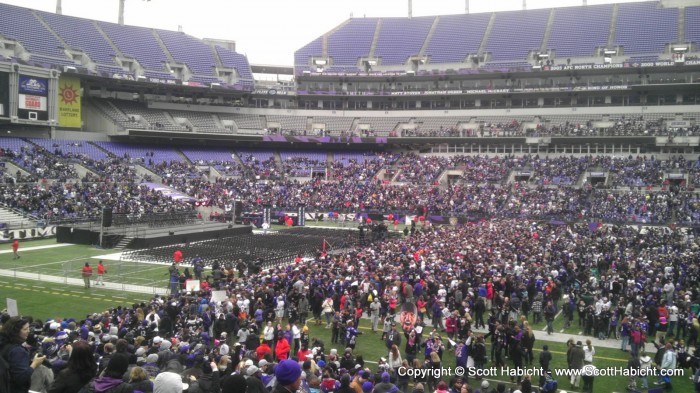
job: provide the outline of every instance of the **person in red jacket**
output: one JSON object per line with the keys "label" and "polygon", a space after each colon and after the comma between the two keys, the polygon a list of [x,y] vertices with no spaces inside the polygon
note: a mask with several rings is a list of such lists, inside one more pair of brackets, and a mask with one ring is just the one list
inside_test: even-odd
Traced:
{"label": "person in red jacket", "polygon": [[175,264],[179,264],[182,261],[183,257],[182,251],[178,249],[176,249],[176,250],[173,254],[173,259],[175,263]]}
{"label": "person in red jacket", "polygon": [[[453,312],[445,321],[445,330],[449,339],[452,340],[454,339],[456,331],[457,331],[457,320],[455,315]],[[448,348],[451,348],[451,345],[448,345]]]}
{"label": "person in red jacket", "polygon": [[486,295],[486,308],[487,310],[491,310],[492,304],[492,302],[494,298],[494,292],[493,283],[491,278],[490,277],[486,285],[487,294]]}
{"label": "person in red jacket", "polygon": [[267,343],[266,341],[262,340],[261,345],[256,349],[256,353],[258,361],[263,359],[264,357],[268,355],[272,355],[272,351],[270,347]]}
{"label": "person in red jacket", "polygon": [[85,288],[90,288],[90,281],[93,271],[88,262],[87,261],[82,269],[82,275],[84,282]]}
{"label": "person in red jacket", "polygon": [[312,351],[308,348],[306,344],[302,344],[301,348],[297,353],[297,360],[301,362],[308,360],[307,355],[313,354],[312,353]]}
{"label": "person in red jacket", "polygon": [[19,244],[19,240],[17,239],[15,239],[12,244],[13,258],[14,259],[19,259],[20,257],[18,253]]}
{"label": "person in red jacket", "polygon": [[97,280],[95,284],[96,286],[99,285],[105,286],[105,285],[103,281],[104,274],[106,273],[106,269],[104,265],[102,260],[101,259],[98,263],[97,270]]}
{"label": "person in red jacket", "polygon": [[288,359],[291,348],[289,342],[283,337],[285,336],[280,336],[276,344],[275,349],[276,358],[277,362]]}

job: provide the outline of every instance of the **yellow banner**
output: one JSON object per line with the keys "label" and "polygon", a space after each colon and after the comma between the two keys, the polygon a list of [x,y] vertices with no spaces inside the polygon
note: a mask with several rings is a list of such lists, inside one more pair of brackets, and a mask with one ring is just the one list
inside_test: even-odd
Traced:
{"label": "yellow banner", "polygon": [[73,76],[61,75],[59,79],[58,99],[59,125],[61,127],[81,128],[82,124],[81,111],[81,99],[80,94],[81,88],[81,84],[79,79]]}

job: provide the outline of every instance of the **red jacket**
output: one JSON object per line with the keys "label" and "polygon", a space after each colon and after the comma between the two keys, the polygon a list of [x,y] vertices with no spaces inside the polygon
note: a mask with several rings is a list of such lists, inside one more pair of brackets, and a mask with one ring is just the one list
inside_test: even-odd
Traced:
{"label": "red jacket", "polygon": [[297,354],[297,360],[299,361],[303,361],[307,360],[306,355],[313,353],[309,349],[303,350],[304,349],[300,350],[299,350]]}
{"label": "red jacket", "polygon": [[455,318],[453,316],[449,316],[445,321],[445,331],[448,333],[455,333],[457,329],[457,326]]}
{"label": "red jacket", "polygon": [[264,342],[256,349],[257,360],[261,360],[268,354],[272,355],[272,351],[268,344]]}
{"label": "red jacket", "polygon": [[289,354],[290,350],[290,346],[286,339],[282,337],[277,343],[276,345],[275,352],[277,360],[279,361],[288,359]]}

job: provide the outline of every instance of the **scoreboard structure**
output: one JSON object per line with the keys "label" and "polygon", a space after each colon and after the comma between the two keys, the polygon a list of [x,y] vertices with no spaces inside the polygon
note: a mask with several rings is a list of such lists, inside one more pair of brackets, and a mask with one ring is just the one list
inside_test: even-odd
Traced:
{"label": "scoreboard structure", "polygon": [[58,118],[59,71],[54,69],[47,69],[14,63],[0,63],[0,119],[9,120],[9,123],[54,127],[59,125]]}
{"label": "scoreboard structure", "polygon": [[0,118],[9,118],[9,72],[0,72]]}

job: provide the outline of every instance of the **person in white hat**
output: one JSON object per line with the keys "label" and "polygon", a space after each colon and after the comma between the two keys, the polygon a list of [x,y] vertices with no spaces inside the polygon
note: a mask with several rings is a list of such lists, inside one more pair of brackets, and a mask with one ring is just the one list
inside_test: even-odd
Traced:
{"label": "person in white hat", "polygon": [[164,372],[157,375],[154,381],[154,393],[182,393],[185,387],[179,374],[172,372]]}

